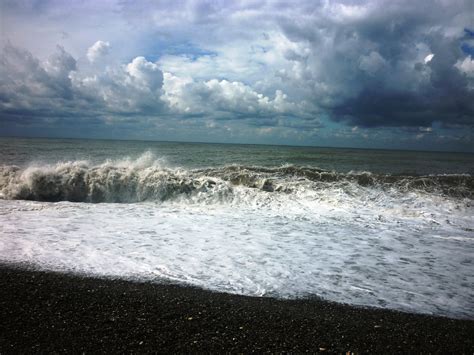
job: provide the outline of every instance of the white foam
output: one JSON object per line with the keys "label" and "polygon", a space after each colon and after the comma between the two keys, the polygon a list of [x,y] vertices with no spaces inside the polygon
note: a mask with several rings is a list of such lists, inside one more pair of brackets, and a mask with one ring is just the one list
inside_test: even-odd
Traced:
{"label": "white foam", "polygon": [[290,298],[317,295],[329,300],[412,311],[470,318],[474,317],[473,266],[474,241],[472,201],[415,192],[403,193],[353,185],[329,185],[324,189],[311,189],[309,185],[297,184],[292,193],[271,193],[243,186],[234,186],[231,195],[225,197],[217,190],[161,203],[148,202],[131,204],[50,203],[0,200],[0,260],[5,262],[28,262],[43,268],[158,281],[163,278],[216,290],[249,295],[267,295]]}

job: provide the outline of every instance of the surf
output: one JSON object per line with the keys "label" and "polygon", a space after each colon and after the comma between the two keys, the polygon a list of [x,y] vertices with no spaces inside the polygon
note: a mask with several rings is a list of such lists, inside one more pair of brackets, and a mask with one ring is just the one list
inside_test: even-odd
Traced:
{"label": "surf", "polygon": [[87,161],[69,161],[52,164],[31,163],[25,167],[6,165],[0,166],[0,196],[5,199],[10,199],[55,202],[62,201],[97,203],[103,202],[128,203],[147,201],[164,201],[187,198],[192,199],[199,195],[219,195],[221,200],[227,198],[231,202],[237,186],[277,194],[289,194],[304,190],[320,191],[337,188],[347,191],[370,189],[375,189],[385,192],[395,191],[399,193],[422,192],[452,197],[473,199],[474,193],[474,179],[470,174],[416,175],[402,175],[376,174],[364,171],[343,173],[311,167],[288,165],[272,167],[237,165],[228,165],[217,167],[190,169],[166,166],[163,159],[159,159],[149,152],[134,160],[127,158],[116,160],[108,160],[99,164],[93,164]]}

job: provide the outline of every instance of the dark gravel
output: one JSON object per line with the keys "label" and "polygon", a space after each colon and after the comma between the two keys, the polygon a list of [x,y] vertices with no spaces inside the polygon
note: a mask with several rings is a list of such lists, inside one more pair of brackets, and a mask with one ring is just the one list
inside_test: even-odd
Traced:
{"label": "dark gravel", "polygon": [[21,269],[3,265],[0,269],[0,353],[41,353],[149,352],[298,352],[429,352],[474,353],[474,320],[459,320],[376,309],[359,308],[317,300],[294,300],[290,301],[232,295],[173,285],[163,285],[116,280],[109,280]]}

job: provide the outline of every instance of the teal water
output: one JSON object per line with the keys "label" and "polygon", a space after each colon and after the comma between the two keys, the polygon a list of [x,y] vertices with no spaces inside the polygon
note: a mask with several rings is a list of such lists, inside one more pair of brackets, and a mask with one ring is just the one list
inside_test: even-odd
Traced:
{"label": "teal water", "polygon": [[220,144],[166,142],[60,139],[34,139],[0,138],[0,164],[26,165],[33,162],[55,163],[59,161],[87,160],[93,163],[99,163],[109,159],[138,158],[145,152],[150,152],[166,161],[169,166],[190,168],[207,167],[215,167],[233,164],[252,166],[276,167],[288,164],[313,167],[340,172],[363,171],[385,174],[474,174],[474,154],[466,153],[433,152],[331,148],[280,146]]}

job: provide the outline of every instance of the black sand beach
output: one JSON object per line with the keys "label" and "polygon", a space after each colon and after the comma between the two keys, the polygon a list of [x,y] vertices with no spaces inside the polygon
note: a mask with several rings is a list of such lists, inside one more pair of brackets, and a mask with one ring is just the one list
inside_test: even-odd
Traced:
{"label": "black sand beach", "polygon": [[109,280],[21,269],[3,265],[0,270],[0,353],[90,352],[191,352],[200,351],[223,352],[280,352],[284,351],[303,352],[429,352],[472,353],[474,349],[474,321],[410,314],[385,310],[360,308],[317,300],[296,300],[290,301],[238,296],[173,285],[163,285],[116,280]]}

